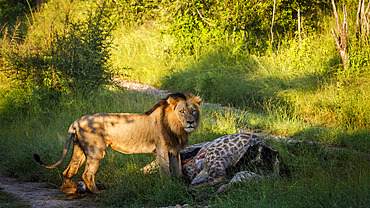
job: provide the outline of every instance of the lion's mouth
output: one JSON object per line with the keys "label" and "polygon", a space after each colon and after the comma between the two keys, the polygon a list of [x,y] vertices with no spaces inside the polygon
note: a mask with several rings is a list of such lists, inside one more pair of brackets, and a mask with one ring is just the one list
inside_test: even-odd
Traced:
{"label": "lion's mouth", "polygon": [[190,125],[192,126],[187,126],[185,129],[186,132],[189,133],[195,130],[194,126]]}

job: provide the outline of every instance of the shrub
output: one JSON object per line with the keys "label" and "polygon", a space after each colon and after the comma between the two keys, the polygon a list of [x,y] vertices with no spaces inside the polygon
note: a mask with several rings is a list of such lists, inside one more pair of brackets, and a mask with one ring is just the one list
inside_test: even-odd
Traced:
{"label": "shrub", "polygon": [[4,58],[3,69],[9,76],[18,81],[19,87],[24,88],[37,89],[42,88],[42,91],[48,91],[52,94],[57,95],[63,92],[71,92],[83,90],[91,91],[101,87],[105,84],[109,83],[111,76],[108,70],[109,66],[108,61],[110,54],[110,36],[114,25],[110,13],[104,5],[99,7],[95,11],[89,10],[85,20],[69,21],[66,13],[65,26],[59,31],[55,29],[51,31],[51,34],[37,34],[22,41],[9,40],[3,47],[1,52]]}
{"label": "shrub", "polygon": [[97,11],[89,11],[86,20],[80,20],[76,22],[67,22],[70,26],[61,32],[57,32],[54,40],[51,45],[51,62],[53,69],[59,80],[59,85],[72,91],[83,90],[94,90],[110,82],[111,76],[108,62],[110,55],[111,32],[113,28],[114,24],[107,9],[103,7],[97,9]]}

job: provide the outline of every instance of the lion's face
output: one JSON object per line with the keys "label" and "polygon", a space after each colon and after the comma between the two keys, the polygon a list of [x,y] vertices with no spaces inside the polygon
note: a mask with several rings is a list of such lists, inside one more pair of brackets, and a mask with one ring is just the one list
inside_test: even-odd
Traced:
{"label": "lion's face", "polygon": [[169,101],[173,108],[173,109],[172,113],[175,114],[182,128],[188,133],[189,133],[193,132],[196,128],[198,124],[200,119],[200,115],[199,106],[201,101],[201,97],[197,97],[189,96],[186,100],[182,99],[171,100]]}
{"label": "lion's face", "polygon": [[199,111],[197,107],[189,100],[187,101],[180,101],[176,107],[175,109],[175,113],[176,113],[178,118],[181,123],[181,124],[185,131],[189,133],[195,130],[195,129],[197,125],[197,121],[199,117]]}

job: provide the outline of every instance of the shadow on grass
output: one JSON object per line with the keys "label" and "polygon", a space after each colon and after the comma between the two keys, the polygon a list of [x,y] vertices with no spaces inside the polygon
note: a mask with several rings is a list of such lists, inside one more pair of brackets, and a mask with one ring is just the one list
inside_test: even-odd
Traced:
{"label": "shadow on grass", "polygon": [[[233,107],[261,112],[285,119],[294,119],[304,122],[312,120],[316,122],[329,123],[325,126],[311,126],[297,133],[292,137],[302,138],[321,142],[325,144],[351,148],[364,151],[369,148],[369,129],[358,129],[355,122],[359,122],[366,128],[366,121],[367,117],[355,114],[345,113],[350,110],[355,111],[361,109],[367,111],[355,105],[357,94],[353,95],[344,91],[336,97],[335,93],[320,90],[331,86],[334,79],[333,71],[329,72],[316,71],[308,66],[302,70],[307,70],[299,73],[291,72],[287,74],[279,73],[279,69],[272,63],[266,63],[274,68],[268,69],[266,65],[259,63],[257,58],[250,56],[238,57],[221,50],[211,52],[199,58],[197,62],[190,64],[186,70],[176,72],[162,80],[162,87],[174,91],[186,91],[201,95],[205,102],[211,102]],[[333,69],[335,64],[329,58],[327,63],[323,63],[322,67]],[[330,127],[329,119],[337,119],[339,127]],[[355,98],[349,101],[338,96],[348,97],[350,94]],[[329,107],[333,105],[338,107],[333,109]],[[349,130],[343,129],[348,126]]]}
{"label": "shadow on grass", "polygon": [[365,129],[355,130],[348,130],[331,127],[315,126],[307,128],[296,133],[292,137],[300,139],[309,140],[322,143],[323,145],[332,146],[333,149],[347,148],[361,151],[365,153],[370,153],[369,148],[370,150],[370,131]]}
{"label": "shadow on grass", "polygon": [[269,103],[290,108],[293,106],[287,95],[287,91],[312,92],[317,90],[325,84],[324,80],[328,78],[318,72],[317,74],[309,73],[303,76],[293,76],[289,77],[278,72],[271,72],[275,69],[267,69],[254,58],[248,55],[244,57],[237,57],[220,52],[212,52],[201,57],[199,61],[182,71],[176,72],[169,76],[162,78],[162,87],[171,91],[187,91],[202,95],[207,102],[213,102],[240,108],[248,108],[259,109]]}

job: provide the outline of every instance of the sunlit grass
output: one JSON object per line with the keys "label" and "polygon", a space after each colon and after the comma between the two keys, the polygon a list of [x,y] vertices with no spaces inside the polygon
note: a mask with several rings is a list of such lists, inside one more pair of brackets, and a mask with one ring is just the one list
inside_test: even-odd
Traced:
{"label": "sunlit grass", "polygon": [[[306,205],[319,206],[345,206],[350,205],[360,207],[368,202],[365,197],[368,193],[369,179],[367,173],[369,169],[366,160],[366,150],[361,147],[364,152],[355,151],[351,148],[340,150],[327,150],[320,143],[314,144],[307,142],[292,144],[277,142],[266,137],[273,147],[279,151],[281,164],[281,178],[276,181],[269,181],[258,183],[247,183],[234,187],[232,191],[220,196],[216,196],[201,204],[212,204],[216,207],[235,206],[260,206],[277,207],[281,206],[302,207]],[[8,159],[0,161],[0,173],[15,176],[27,181],[46,181],[58,188],[62,182],[62,172],[68,164],[68,158],[60,167],[50,170],[42,167],[33,161],[32,155],[36,153],[40,154],[46,163],[52,163],[58,160],[63,148],[68,127],[75,119],[83,115],[98,112],[131,112],[140,113],[144,112],[161,99],[143,94],[132,93],[113,89],[94,93],[89,96],[64,97],[59,103],[50,104],[47,111],[30,111],[26,113],[13,113],[10,120],[1,120],[0,131],[0,156]],[[192,189],[186,183],[176,180],[164,180],[160,178],[159,173],[144,175],[139,169],[154,160],[154,156],[147,154],[125,155],[109,148],[96,176],[97,182],[108,182],[111,186],[99,196],[101,205],[110,206],[131,206],[135,207],[150,206],[164,206],[180,204],[197,204],[196,197],[205,193],[211,194],[216,190],[211,187],[200,189]],[[298,138],[311,138],[313,128],[304,126],[296,121],[291,121],[250,112],[217,107],[204,104],[202,108],[202,123],[198,130],[188,139],[190,144],[213,140],[223,135],[237,132],[242,128],[254,132],[266,131],[272,133],[277,132],[285,125],[295,127],[290,129],[300,128],[299,133],[307,132],[308,136],[290,133]],[[84,166],[75,177],[75,181],[80,181]],[[356,147],[361,141],[357,142],[348,146]]]}
{"label": "sunlit grass", "polygon": [[[369,123],[370,110],[369,57],[369,47],[362,43],[352,43],[351,66],[347,72],[341,70],[340,60],[329,30],[307,37],[299,50],[296,39],[284,42],[278,56],[269,53],[252,55],[224,41],[213,40],[212,45],[202,46],[196,45],[200,50],[191,55],[184,53],[179,54],[174,37],[161,32],[166,26],[162,23],[151,21],[137,27],[131,27],[123,22],[118,24],[114,34],[114,48],[110,61],[116,76],[135,81],[152,84],[174,91],[188,91],[202,96],[205,102],[222,104],[239,110],[206,104],[202,105],[202,124],[189,139],[190,144],[214,140],[222,135],[246,131],[268,135],[264,138],[279,151],[281,164],[281,178],[270,181],[244,183],[236,186],[231,191],[220,196],[214,196],[208,201],[201,203],[196,202],[196,197],[203,193],[212,194],[216,189],[212,187],[197,189],[190,188],[184,181],[161,179],[158,173],[144,175],[139,169],[155,159],[151,154],[124,155],[109,148],[97,174],[97,181],[110,183],[111,187],[98,197],[102,206],[159,207],[179,204],[208,205],[215,207],[367,207],[369,203],[369,167],[368,163],[370,142]],[[34,162],[32,155],[38,152],[46,163],[53,163],[59,159],[65,140],[68,127],[76,119],[84,115],[101,112],[124,112],[143,113],[152,107],[160,99],[149,95],[126,92],[116,88],[105,89],[88,94],[62,95],[55,99],[42,97],[32,88],[21,88],[0,73],[0,157],[0,173],[27,181],[47,181],[55,187],[60,187],[62,180],[62,171],[67,167],[67,161],[54,170],[45,169]],[[66,14],[75,19],[83,19],[85,15],[82,11],[91,6],[89,2],[49,1],[33,17],[34,23],[23,41],[15,42],[24,53],[35,53],[50,43],[49,34],[54,29],[62,31]],[[1,48],[0,59],[12,46],[5,38],[0,40]],[[287,143],[274,141],[275,136],[292,138],[299,142]],[[81,180],[82,167],[74,179]],[[5,60],[0,66],[5,66]]]}
{"label": "sunlit grass", "polygon": [[171,48],[174,43],[174,39],[170,35],[162,34],[161,31],[165,26],[156,22],[149,22],[144,25],[133,28],[128,28],[123,24],[118,25],[118,29],[115,31],[114,48],[111,59],[114,67],[114,73],[118,76],[123,77],[129,80],[136,81],[143,83],[158,84],[163,77],[169,75],[175,66],[179,68],[179,63],[177,58],[171,55]]}

